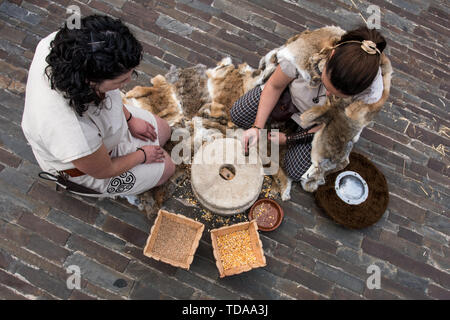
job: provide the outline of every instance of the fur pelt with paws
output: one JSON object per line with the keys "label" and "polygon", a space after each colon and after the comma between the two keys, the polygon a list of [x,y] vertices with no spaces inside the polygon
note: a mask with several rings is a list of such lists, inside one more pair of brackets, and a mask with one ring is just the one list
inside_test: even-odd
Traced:
{"label": "fur pelt with paws", "polygon": [[[348,165],[348,157],[354,145],[358,140],[363,128],[369,124],[380,110],[389,97],[392,73],[392,67],[388,58],[382,53],[380,63],[383,79],[383,94],[379,101],[370,105],[360,101],[354,101],[350,98],[345,99],[332,96],[327,97],[325,104],[321,106],[314,106],[301,115],[301,124],[304,129],[313,125],[325,124],[322,128],[315,133],[312,144],[311,159],[312,165],[302,177],[301,184],[305,191],[314,192],[318,186],[324,183],[326,175],[344,168]],[[260,68],[264,81],[269,78],[276,68],[281,58],[287,60],[295,66],[299,75],[309,82],[310,87],[315,88],[319,86],[321,81],[321,73],[328,57],[336,44],[345,33],[340,27],[328,26],[314,31],[306,31],[289,39],[286,44],[269,52],[260,62]],[[287,190],[290,186],[281,188]]]}
{"label": "fur pelt with paws", "polygon": [[[172,129],[183,128],[190,134],[190,138],[183,142],[191,145],[191,157],[203,142],[225,134],[227,129],[236,129],[230,118],[230,110],[234,102],[246,92],[258,85],[264,84],[275,70],[281,58],[287,59],[295,65],[299,75],[306,79],[314,89],[320,82],[320,71],[325,63],[328,53],[345,32],[340,27],[330,26],[311,31],[306,31],[289,39],[286,44],[269,52],[260,61],[259,68],[255,70],[246,64],[235,66],[229,58],[225,58],[218,63],[216,67],[208,69],[202,65],[181,69],[172,68],[165,76],[159,75],[151,79],[152,87],[135,87],[124,96],[124,104],[131,104],[147,110],[168,121]],[[348,160],[348,156],[362,129],[372,120],[374,115],[379,111],[389,95],[390,81],[392,70],[388,59],[383,55],[383,72],[384,90],[382,100],[372,105],[353,103],[345,99],[328,98],[325,105],[313,108],[304,113],[302,117],[303,126],[307,127],[315,123],[325,123],[325,127],[315,134],[312,149],[312,160],[313,164],[302,181],[303,188],[308,191],[314,191],[328,173],[342,167]],[[289,200],[292,181],[281,168],[281,163],[285,149],[281,148],[279,170],[273,177],[273,190],[280,193],[282,200]],[[161,187],[153,189],[141,195],[141,199],[156,199],[157,204],[149,200],[146,208],[147,212],[155,210],[169,194],[167,183]],[[171,181],[173,182],[188,171],[189,166],[180,165]],[[164,148],[169,152],[175,146],[172,141]],[[333,150],[337,152],[332,155]]]}
{"label": "fur pelt with paws", "polygon": [[392,73],[392,68],[390,62],[383,53],[381,59],[381,68],[383,79],[383,94],[378,102],[371,104],[366,104],[360,101],[349,103],[348,99],[330,97],[323,106],[312,107],[301,115],[301,123],[303,127],[308,127],[315,124],[325,124],[322,128],[315,133],[312,143],[312,147],[311,158],[312,164],[308,171],[302,176],[301,184],[304,190],[311,192],[315,191],[318,186],[325,183],[325,176],[331,173],[344,169],[349,163],[349,155],[354,145],[358,140],[362,131],[373,119],[380,110],[389,97]]}

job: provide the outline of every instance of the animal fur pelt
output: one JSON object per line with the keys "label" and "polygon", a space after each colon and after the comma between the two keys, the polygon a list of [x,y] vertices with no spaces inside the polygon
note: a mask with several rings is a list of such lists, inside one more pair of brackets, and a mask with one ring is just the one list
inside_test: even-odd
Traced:
{"label": "animal fur pelt", "polygon": [[[187,159],[183,153],[183,164],[177,166],[177,170],[171,182],[182,176],[189,176],[189,165],[185,165],[186,160],[190,161],[197,150],[205,141],[210,141],[215,138],[225,136],[227,129],[236,129],[235,125],[230,121],[230,110],[234,102],[246,92],[257,85],[262,83],[262,77],[253,69],[246,64],[234,66],[230,58],[225,58],[214,68],[208,69],[202,64],[189,68],[181,69],[172,68],[165,76],[159,75],[151,79],[151,87],[137,86],[125,94],[123,101],[125,105],[130,104],[144,109],[168,121],[172,131],[179,129],[184,129],[188,138],[183,140],[181,144],[176,141],[171,141],[164,147],[169,154],[175,146],[180,150],[190,150],[189,155],[191,159]],[[165,185],[140,195],[141,202],[150,204],[145,208],[147,212],[155,210],[171,192],[167,188],[172,184],[166,183]],[[152,198],[156,200],[155,204]]]}
{"label": "animal fur pelt", "polygon": [[[280,58],[288,59],[296,66],[299,74],[309,81],[311,87],[317,87],[320,82],[320,72],[330,50],[346,31],[334,26],[304,32],[289,39],[286,44],[269,52],[260,62],[259,67],[256,71],[245,63],[237,66],[233,64],[230,58],[225,58],[214,68],[208,69],[202,65],[181,69],[172,68],[165,76],[159,75],[151,79],[152,87],[135,87],[124,96],[124,104],[132,104],[147,110],[168,121],[172,129],[183,128],[189,133],[191,138],[183,142],[191,145],[191,157],[203,142],[226,133],[226,129],[234,129],[234,125],[230,120],[230,110],[234,102],[246,92],[258,85],[264,84],[277,67]],[[385,89],[382,100],[373,105],[363,105],[343,99],[328,99],[324,106],[314,108],[304,114],[302,118],[305,126],[315,123],[326,123],[325,127],[315,135],[313,142],[312,158],[313,164],[302,184],[303,188],[308,191],[314,191],[329,171],[341,167],[346,161],[353,145],[362,129],[370,121],[386,100],[389,93],[391,71],[389,61],[383,56]],[[275,187],[280,193],[283,200],[290,199],[290,189],[292,181],[285,175],[279,162],[278,174],[274,175]],[[156,192],[155,198],[160,199],[159,206],[163,197],[157,194],[165,194],[164,187],[142,194],[141,199]],[[177,167],[174,180],[188,170],[188,166],[182,165]],[[333,150],[340,150],[332,157],[328,154]],[[168,152],[173,148],[173,144],[165,147]],[[280,160],[284,153],[281,149]]]}
{"label": "animal fur pelt", "polygon": [[325,105],[314,107],[308,110],[301,115],[301,122],[303,127],[308,127],[314,124],[325,124],[325,126],[315,133],[312,145],[311,160],[312,164],[308,170],[302,177],[301,183],[304,190],[311,192],[315,191],[318,186],[325,183],[325,176],[331,173],[344,169],[349,163],[349,155],[354,145],[358,140],[364,127],[369,124],[380,110],[389,97],[392,73],[392,68],[390,62],[383,53],[381,59],[381,67],[384,87],[382,97],[376,103],[370,104],[366,104],[360,101],[352,102],[348,99],[334,98],[327,99]]}

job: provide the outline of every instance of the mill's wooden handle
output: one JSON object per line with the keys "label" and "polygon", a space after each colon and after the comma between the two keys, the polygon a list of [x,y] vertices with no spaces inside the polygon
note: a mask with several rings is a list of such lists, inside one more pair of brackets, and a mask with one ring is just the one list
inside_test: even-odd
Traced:
{"label": "mill's wooden handle", "polygon": [[234,176],[233,172],[231,172],[228,168],[224,167],[225,168],[220,169],[219,173],[221,177],[225,179],[226,180],[230,180],[234,178]]}

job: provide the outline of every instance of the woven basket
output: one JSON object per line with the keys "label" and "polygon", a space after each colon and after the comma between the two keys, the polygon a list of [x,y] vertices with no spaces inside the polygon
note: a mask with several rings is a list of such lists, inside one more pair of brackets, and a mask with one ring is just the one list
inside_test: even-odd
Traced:
{"label": "woven basket", "polygon": [[[217,229],[211,230],[211,236],[214,256],[216,260],[216,264],[221,278],[228,276],[235,275],[240,273],[249,271],[252,269],[266,266],[266,258],[265,258],[260,237],[259,239],[258,227],[255,220],[250,222],[244,222],[236,224],[231,226],[227,226]],[[225,270],[221,259],[220,252],[217,241],[218,237],[238,231],[242,230],[249,230],[251,248],[256,258],[255,262],[251,264],[248,264],[233,268]]]}
{"label": "woven basket", "polygon": [[[180,267],[188,270],[192,262],[204,229],[204,224],[191,219],[179,214],[171,213],[164,210],[159,210],[158,215],[152,228],[143,252],[145,256],[164,262],[176,267]],[[169,235],[162,232],[164,221],[168,222],[169,221],[178,227],[178,232],[170,234],[170,237],[169,241],[164,241],[164,250],[158,249],[157,251],[155,245],[160,244],[162,240],[169,237]],[[188,233],[192,234],[194,231],[195,233],[188,243],[186,243],[187,240],[184,236]],[[179,256],[181,259],[174,259],[174,255]],[[180,249],[180,244],[182,244],[182,249]]]}

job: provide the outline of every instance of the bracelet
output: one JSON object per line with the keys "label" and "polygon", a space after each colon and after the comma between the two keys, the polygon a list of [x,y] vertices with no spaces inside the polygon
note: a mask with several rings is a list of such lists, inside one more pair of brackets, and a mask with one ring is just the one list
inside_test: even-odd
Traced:
{"label": "bracelet", "polygon": [[309,133],[306,131],[301,132],[295,133],[286,137],[286,143],[288,147],[298,144],[303,143],[301,144],[306,144],[311,143],[314,137],[314,133]]}
{"label": "bracelet", "polygon": [[251,128],[255,128],[260,130],[263,128],[257,127],[257,126],[253,124],[251,127]]}
{"label": "bracelet", "polygon": [[136,151],[141,150],[144,154],[144,162],[143,160],[142,164],[146,163],[146,154],[144,150],[142,148],[138,147]]}
{"label": "bracelet", "polygon": [[132,117],[132,113],[130,111],[130,115],[129,118],[125,121],[129,122],[130,121]]}

